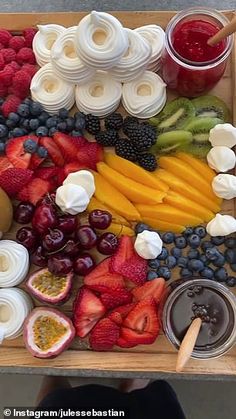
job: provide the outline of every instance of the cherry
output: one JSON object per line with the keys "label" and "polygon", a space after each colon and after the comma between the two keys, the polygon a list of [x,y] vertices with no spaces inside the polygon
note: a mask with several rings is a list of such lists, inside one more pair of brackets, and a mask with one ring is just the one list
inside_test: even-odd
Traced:
{"label": "cherry", "polygon": [[45,249],[50,252],[53,252],[61,248],[65,243],[66,242],[64,233],[61,230],[57,229],[49,229],[49,232],[44,236],[42,240],[42,244]]}
{"label": "cherry", "polygon": [[14,215],[14,219],[17,223],[24,224],[28,224],[32,220],[35,208],[36,207],[32,204],[28,202],[20,202],[16,208],[15,206]]}
{"label": "cherry", "polygon": [[78,220],[76,216],[68,215],[64,215],[66,216],[59,217],[57,226],[64,234],[69,235],[75,232],[76,229],[78,225]]}
{"label": "cherry", "polygon": [[91,255],[89,253],[85,253],[79,256],[74,260],[73,267],[75,273],[82,276],[86,275],[90,272],[92,271],[95,266],[95,262]]}
{"label": "cherry", "polygon": [[112,219],[112,215],[107,211],[96,209],[89,214],[89,224],[93,227],[99,229],[105,229],[109,227],[111,223]]}
{"label": "cherry", "polygon": [[98,239],[97,245],[97,249],[100,253],[105,255],[109,255],[113,254],[116,250],[118,245],[118,239],[116,235],[112,233],[108,232],[107,233],[103,233]]}
{"label": "cherry", "polygon": [[46,267],[47,265],[47,256],[46,258],[45,252],[42,246],[40,245],[31,256],[31,262],[35,265],[42,267]]}
{"label": "cherry", "polygon": [[78,255],[80,251],[79,245],[72,239],[69,239],[66,243],[61,252],[67,256],[72,257],[78,256]]}
{"label": "cherry", "polygon": [[36,209],[32,220],[32,225],[37,232],[41,234],[45,234],[49,228],[51,228],[55,227],[57,223],[57,219],[55,210],[52,204],[45,204],[41,203]]}
{"label": "cherry", "polygon": [[78,228],[75,233],[75,238],[84,249],[88,250],[92,248],[96,245],[97,240],[97,236],[93,228],[88,225],[83,225]]}
{"label": "cherry", "polygon": [[62,255],[53,255],[55,256],[51,256],[48,261],[48,267],[49,271],[55,275],[57,275],[62,276],[67,274],[72,270],[73,264],[72,260],[68,257],[66,257]]}
{"label": "cherry", "polygon": [[35,248],[37,244],[38,239],[37,234],[31,227],[23,227],[19,229],[16,234],[16,238],[17,242],[21,244],[29,250],[29,251],[33,251]]}

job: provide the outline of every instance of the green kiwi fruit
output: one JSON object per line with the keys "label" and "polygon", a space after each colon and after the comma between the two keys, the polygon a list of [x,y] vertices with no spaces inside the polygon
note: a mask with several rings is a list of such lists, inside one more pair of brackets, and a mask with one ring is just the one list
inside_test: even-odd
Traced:
{"label": "green kiwi fruit", "polygon": [[219,118],[223,120],[225,122],[230,122],[230,112],[224,101],[217,97],[212,95],[206,95],[204,96],[198,97],[192,100],[192,104],[194,105],[196,112],[196,116],[199,117],[204,117]]}
{"label": "green kiwi fruit", "polygon": [[156,127],[157,131],[159,134],[167,131],[171,131],[176,129],[180,129],[189,119],[195,116],[195,108],[190,100],[184,97],[180,97],[169,102],[158,116],[150,119],[149,122]]}
{"label": "green kiwi fruit", "polygon": [[182,146],[186,146],[192,142],[193,138],[191,132],[187,131],[179,130],[174,130],[176,131],[171,131],[160,134],[157,138],[155,145],[151,148],[151,152],[155,153],[156,154],[168,154],[179,151]]}
{"label": "green kiwi fruit", "polygon": [[215,125],[224,123],[222,122],[224,121],[218,118],[202,117],[195,117],[190,120],[184,125],[184,129],[191,132],[193,136],[193,143],[207,143],[209,139],[209,132]]}
{"label": "green kiwi fruit", "polygon": [[191,143],[189,144],[184,145],[177,151],[181,151],[187,153],[188,153],[198,158],[202,159],[206,158],[207,155],[211,148],[211,144],[209,143]]}

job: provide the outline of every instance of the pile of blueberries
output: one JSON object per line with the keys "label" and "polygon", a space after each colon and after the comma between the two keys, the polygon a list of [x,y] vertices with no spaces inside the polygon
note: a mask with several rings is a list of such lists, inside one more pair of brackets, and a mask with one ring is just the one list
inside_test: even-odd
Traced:
{"label": "pile of blueberries", "polygon": [[[236,237],[227,237],[221,236],[207,238],[206,228],[202,226],[198,226],[194,228],[188,227],[181,235],[177,235],[171,232],[159,233],[164,244],[169,247],[163,246],[161,254],[155,259],[148,261],[149,269],[147,280],[151,280],[157,277],[162,277],[166,280],[171,279],[174,268],[179,268],[179,277],[186,278],[196,276],[205,278],[221,282],[225,282],[228,286],[232,287],[236,285],[236,277],[229,275],[227,271],[227,264],[233,272],[236,272]],[[135,230],[136,234],[140,233],[145,230],[153,230],[147,225],[142,223],[138,223]]]}

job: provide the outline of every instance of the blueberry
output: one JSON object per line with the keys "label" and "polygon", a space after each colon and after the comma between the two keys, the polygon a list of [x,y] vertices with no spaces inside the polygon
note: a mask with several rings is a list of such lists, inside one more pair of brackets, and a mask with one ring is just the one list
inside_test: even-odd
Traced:
{"label": "blueberry", "polygon": [[75,115],[75,129],[78,130],[82,130],[82,132],[85,128],[86,123],[85,118],[86,117],[82,114],[78,112]]}
{"label": "blueberry", "polygon": [[0,138],[6,137],[8,134],[8,129],[6,125],[0,124]]}
{"label": "blueberry", "polygon": [[137,223],[135,227],[135,234],[137,234],[141,233],[145,230],[150,230],[149,226],[147,224],[143,223]]}
{"label": "blueberry", "polygon": [[46,122],[50,116],[48,113],[49,112],[44,111],[43,110],[39,116],[38,115],[38,120],[40,124],[41,125],[45,125],[46,123]]}
{"label": "blueberry", "polygon": [[168,257],[168,253],[169,254],[167,249],[164,247],[162,247],[162,251],[161,252],[157,257],[158,260],[164,260]]}
{"label": "blueberry", "polygon": [[0,153],[4,153],[5,149],[5,143],[4,142],[0,142]]}
{"label": "blueberry", "polygon": [[220,253],[216,247],[211,247],[213,248],[207,248],[205,252],[206,257],[210,260],[213,261],[215,261],[218,257],[219,259]]}
{"label": "blueberry", "polygon": [[196,234],[194,233],[189,236],[188,237],[187,239],[188,243],[191,248],[197,248],[200,244],[201,240],[199,236]]}
{"label": "blueberry", "polygon": [[169,268],[167,266],[163,265],[164,266],[159,267],[157,271],[158,277],[162,277],[166,280],[169,280],[171,277],[171,272]]}
{"label": "blueberry", "polygon": [[14,135],[13,130],[12,130],[8,132],[8,138],[10,138],[14,137]]}
{"label": "blueberry", "polygon": [[160,261],[156,258],[154,259],[150,259],[148,262],[148,266],[153,269],[158,269],[160,266]]}
{"label": "blueberry", "polygon": [[35,118],[34,119],[30,119],[29,124],[30,129],[34,131],[36,131],[39,126],[39,120]]}
{"label": "blueberry", "polygon": [[203,278],[212,279],[214,278],[214,272],[211,268],[207,268],[208,267],[204,268],[204,269],[200,271],[200,273]]}
{"label": "blueberry", "polygon": [[223,267],[225,265],[226,261],[226,260],[223,254],[219,253],[221,254],[217,257],[217,259],[212,262],[215,267]]}
{"label": "blueberry", "polygon": [[31,98],[25,98],[23,102],[24,104],[31,105],[32,101]]}
{"label": "blueberry", "polygon": [[49,129],[48,134],[49,136],[53,136],[53,133],[54,135],[56,131],[57,133],[57,128],[53,127]]}
{"label": "blueberry", "polygon": [[147,280],[149,281],[154,279],[157,278],[157,273],[154,271],[149,271],[147,274]]}
{"label": "blueberry", "polygon": [[50,117],[49,117],[46,122],[46,126],[47,128],[51,128],[56,127],[58,122],[56,117],[54,116]]}
{"label": "blueberry", "polygon": [[225,246],[228,248],[233,249],[231,248],[236,248],[236,238],[230,237],[226,239],[225,242]]}
{"label": "blueberry", "polygon": [[188,262],[188,258],[186,257],[180,257],[179,259],[178,257],[177,264],[178,266],[182,268],[188,267],[187,266]]}
{"label": "blueberry", "polygon": [[230,287],[234,287],[236,284],[236,277],[230,276],[228,278],[227,276],[226,282],[225,280],[226,285]]}
{"label": "blueberry", "polygon": [[187,268],[182,268],[180,271],[181,278],[182,277],[191,277],[193,274],[194,273]]}
{"label": "blueberry", "polygon": [[201,239],[205,237],[207,233],[205,227],[201,226],[198,226],[194,228],[194,233],[198,235]]}
{"label": "blueberry", "polygon": [[180,256],[181,258],[182,252],[182,250],[176,247],[172,247],[170,251],[171,255],[178,259]]}
{"label": "blueberry", "polygon": [[236,249],[233,249],[229,248],[231,249],[226,249],[224,253],[225,258],[227,262],[231,264],[235,264],[236,262]]}
{"label": "blueberry", "polygon": [[194,231],[193,228],[189,227],[187,227],[183,233],[183,234],[186,238],[192,234],[193,234]]}
{"label": "blueberry", "polygon": [[11,129],[17,126],[18,123],[8,118],[5,123],[7,127]]}
{"label": "blueberry", "polygon": [[65,121],[67,130],[70,132],[74,129],[75,125],[75,121],[73,117],[67,117]]}
{"label": "blueberry", "polygon": [[28,105],[24,103],[23,103],[19,105],[17,111],[18,114],[22,117],[28,117],[30,114],[30,110],[29,105]]}
{"label": "blueberry", "polygon": [[72,130],[71,135],[75,137],[81,137],[82,136],[82,132],[78,130]]}
{"label": "blueberry", "polygon": [[22,127],[27,130],[30,130],[30,119],[24,119],[24,121],[22,123]]}
{"label": "blueberry", "polygon": [[171,255],[167,257],[166,260],[166,264],[169,269],[172,269],[176,266],[177,262],[176,258],[173,256]]}
{"label": "blueberry", "polygon": [[30,139],[25,140],[23,145],[25,152],[31,153],[32,154],[36,152],[37,148],[37,144],[34,140],[29,138]]}
{"label": "blueberry", "polygon": [[42,105],[40,103],[36,102],[31,102],[30,107],[30,112],[32,116],[38,116],[42,113],[43,109]]}
{"label": "blueberry", "polygon": [[214,245],[219,246],[224,243],[225,239],[225,236],[214,236],[216,237],[211,237],[211,241]]}
{"label": "blueberry", "polygon": [[57,125],[57,129],[60,131],[65,132],[67,131],[67,125],[65,121],[61,121],[63,122],[59,122]]}
{"label": "blueberry", "polygon": [[228,276],[227,272],[225,268],[222,267],[215,270],[214,275],[215,279],[219,282],[225,282]]}
{"label": "blueberry", "polygon": [[204,269],[204,265],[202,261],[198,259],[190,259],[188,262],[188,268],[193,271],[197,271],[198,272],[203,270]]}
{"label": "blueberry", "polygon": [[66,108],[62,108],[59,110],[59,114],[60,118],[65,119],[69,116],[69,112]]}
{"label": "blueberry", "polygon": [[199,251],[196,249],[190,249],[187,254],[187,257],[190,259],[198,259],[200,254],[199,255]]}
{"label": "blueberry", "polygon": [[230,266],[232,271],[235,272],[236,272],[236,264],[231,264]]}
{"label": "blueberry", "polygon": [[182,249],[186,247],[187,245],[187,244],[186,240],[184,236],[176,236],[174,242],[175,240],[175,246],[180,249]]}
{"label": "blueberry", "polygon": [[46,148],[42,146],[40,146],[39,148],[38,146],[37,152],[38,156],[42,158],[46,158],[48,156],[48,152]]}
{"label": "blueberry", "polygon": [[162,239],[164,243],[169,244],[173,243],[175,235],[174,237],[174,234],[171,232],[167,232],[162,235]]}
{"label": "blueberry", "polygon": [[12,130],[13,136],[14,137],[20,137],[25,135],[26,134],[26,130],[25,132],[24,128],[21,128],[17,127]]}
{"label": "blueberry", "polygon": [[202,250],[205,252],[207,250],[205,249],[212,248],[214,247],[213,243],[212,243],[209,241],[203,241],[201,245]]}
{"label": "blueberry", "polygon": [[47,136],[48,134],[48,128],[43,126],[39,126],[41,127],[38,127],[36,131],[36,135],[40,137]]}

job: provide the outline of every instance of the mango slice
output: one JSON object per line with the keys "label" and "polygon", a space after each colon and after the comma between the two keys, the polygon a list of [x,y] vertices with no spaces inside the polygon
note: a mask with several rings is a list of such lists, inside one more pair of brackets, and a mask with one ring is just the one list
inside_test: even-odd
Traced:
{"label": "mango slice", "polygon": [[111,232],[113,233],[119,237],[122,235],[134,236],[134,230],[129,227],[125,226],[126,225],[111,223],[109,227],[107,229],[103,230],[96,230],[101,234],[102,234],[106,232]]}
{"label": "mango slice", "polygon": [[177,208],[171,206],[167,204],[163,204],[155,205],[151,206],[143,204],[137,204],[136,207],[142,217],[147,217],[169,222],[170,224],[174,220],[175,223],[186,226],[195,226],[201,224],[204,220],[190,213],[184,212]]}
{"label": "mango slice", "polygon": [[136,164],[123,158],[111,153],[105,153],[105,161],[108,166],[127,177],[137,182],[147,186],[151,188],[157,189],[157,190],[166,192],[169,188],[169,186],[149,172],[144,169]]}
{"label": "mango slice", "polygon": [[107,205],[113,209],[119,214],[127,219],[127,220],[136,221],[141,219],[140,215],[132,203],[106,180],[105,178],[98,173],[94,171],[93,172],[95,183],[95,196],[98,200]]}
{"label": "mango slice", "polygon": [[151,227],[160,231],[170,231],[176,233],[181,233],[185,230],[185,226],[171,223],[164,221],[155,219],[153,218],[145,217],[141,219],[143,220],[142,221],[147,224]]}
{"label": "mango slice", "polygon": [[201,175],[205,180],[211,184],[211,183],[213,179],[216,175],[215,171],[208,166],[208,164],[201,160],[187,153],[180,152],[175,156],[181,160],[185,161],[187,163]]}
{"label": "mango slice", "polygon": [[163,169],[157,169],[154,173],[158,178],[163,179],[170,186],[171,190],[175,191],[201,205],[207,208],[216,213],[220,211],[220,206],[213,200],[209,198],[202,193],[201,193],[196,189],[189,184],[173,174]]}
{"label": "mango slice", "polygon": [[128,221],[123,217],[117,213],[111,208],[110,207],[105,205],[94,197],[92,197],[87,208],[87,210],[89,213],[96,209],[99,209],[110,212],[112,215],[112,223],[124,225],[129,227],[130,225]]}
{"label": "mango slice", "polygon": [[208,222],[212,219],[214,218],[214,213],[207,208],[197,203],[178,193],[173,191],[169,191],[167,195],[164,199],[164,203],[168,204],[181,210],[196,216],[202,219],[203,221]]}
{"label": "mango slice", "polygon": [[[97,165],[97,169],[100,175],[101,175],[112,185],[117,189],[131,201],[136,203],[140,203],[155,204],[162,202],[164,197],[166,196],[166,192],[156,190],[136,182],[133,180],[127,178],[113,169],[103,162],[99,162]],[[112,195],[110,199],[113,199]],[[95,194],[96,197],[96,191]]]}

